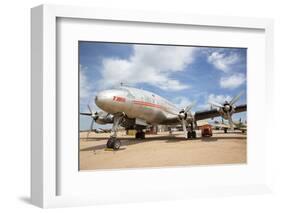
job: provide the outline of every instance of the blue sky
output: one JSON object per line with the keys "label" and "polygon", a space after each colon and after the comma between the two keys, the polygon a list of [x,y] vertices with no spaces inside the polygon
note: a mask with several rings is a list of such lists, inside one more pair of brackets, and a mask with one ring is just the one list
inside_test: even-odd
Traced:
{"label": "blue sky", "polygon": [[[115,43],[90,42],[79,42],[80,78],[80,111],[88,111],[87,106],[89,103],[93,110],[100,110],[94,105],[93,98],[98,91],[117,86],[122,82],[129,85],[151,91],[169,100],[181,108],[195,101],[195,105],[192,110],[196,111],[210,108],[207,102],[217,102],[222,103],[225,99],[229,100],[242,91],[244,92],[237,104],[246,103],[246,90],[247,50],[244,48],[220,48],[181,46],[153,45],[125,44]],[[91,120],[84,116],[80,116],[80,129],[88,129],[90,125]],[[246,119],[246,113],[240,113],[233,116],[234,120],[238,120],[239,118]],[[95,127],[102,127],[96,124]]]}

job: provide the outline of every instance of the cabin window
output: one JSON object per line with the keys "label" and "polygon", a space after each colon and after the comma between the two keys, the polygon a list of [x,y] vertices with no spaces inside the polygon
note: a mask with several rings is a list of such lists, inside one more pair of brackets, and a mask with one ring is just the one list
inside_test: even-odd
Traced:
{"label": "cabin window", "polygon": [[130,99],[135,99],[135,98],[134,94],[133,96],[129,91],[126,96],[127,97]]}

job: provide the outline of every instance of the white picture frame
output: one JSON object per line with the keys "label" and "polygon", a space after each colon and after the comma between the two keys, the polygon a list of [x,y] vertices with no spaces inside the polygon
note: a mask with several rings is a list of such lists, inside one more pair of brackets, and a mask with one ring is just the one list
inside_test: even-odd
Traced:
{"label": "white picture frame", "polygon": [[[270,192],[271,184],[270,162],[268,159],[269,154],[264,150],[262,154],[267,160],[263,163],[265,164],[259,172],[263,172],[265,177],[257,183],[251,184],[237,182],[232,185],[221,185],[206,187],[201,187],[195,183],[194,188],[178,188],[172,185],[169,187],[160,182],[165,190],[160,190],[154,189],[155,193],[144,191],[140,193],[135,192],[135,196],[130,192],[122,192],[125,196],[120,196],[115,192],[110,196],[96,194],[95,196],[86,195],[58,195],[58,184],[60,184],[58,175],[61,169],[57,161],[59,157],[58,147],[56,143],[58,135],[57,128],[57,89],[59,82],[56,75],[57,65],[57,44],[56,40],[57,32],[57,18],[72,19],[110,21],[138,23],[153,23],[154,25],[177,26],[197,26],[209,28],[223,28],[229,30],[250,29],[264,31],[265,53],[263,74],[267,77],[263,80],[266,86],[262,91],[266,99],[264,104],[269,107],[273,102],[273,97],[270,92],[273,88],[273,21],[269,19],[206,16],[198,15],[156,13],[140,11],[127,11],[107,9],[91,8],[67,6],[42,5],[31,9],[31,55],[32,59],[31,68],[32,81],[31,126],[32,131],[31,138],[31,200],[33,204],[45,208],[50,207],[84,205],[104,203],[129,202],[136,202],[144,200],[152,200],[181,199],[190,197],[209,196],[237,195]],[[168,169],[159,169],[153,171],[155,176],[165,175]],[[174,174],[182,172],[190,168],[173,169]],[[119,177],[124,177],[133,171],[120,172]],[[266,125],[267,143],[271,139],[268,130],[268,125]],[[269,123],[273,112],[269,112],[265,123]],[[225,168],[229,171],[235,171],[235,167],[231,168]],[[210,172],[214,169],[213,168],[204,168]],[[142,171],[137,171],[141,176]],[[263,144],[268,148],[268,144]]]}

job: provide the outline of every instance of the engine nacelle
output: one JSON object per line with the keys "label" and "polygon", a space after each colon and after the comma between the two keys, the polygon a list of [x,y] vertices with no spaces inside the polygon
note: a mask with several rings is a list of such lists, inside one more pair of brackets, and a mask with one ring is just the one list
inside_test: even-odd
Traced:
{"label": "engine nacelle", "polygon": [[95,118],[95,122],[99,124],[104,124],[113,123],[113,115],[108,114],[103,112],[99,112],[97,117]]}

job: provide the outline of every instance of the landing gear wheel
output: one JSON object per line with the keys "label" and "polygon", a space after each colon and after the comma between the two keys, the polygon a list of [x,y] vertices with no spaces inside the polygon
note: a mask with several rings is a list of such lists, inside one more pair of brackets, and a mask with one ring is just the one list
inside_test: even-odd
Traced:
{"label": "landing gear wheel", "polygon": [[140,134],[140,138],[143,139],[145,139],[145,132],[141,132]]}
{"label": "landing gear wheel", "polygon": [[191,134],[192,138],[196,138],[196,131],[192,131]]}
{"label": "landing gear wheel", "polygon": [[109,138],[106,145],[107,148],[113,148],[113,144],[115,140],[115,138]]}
{"label": "landing gear wheel", "polygon": [[120,140],[116,139],[113,143],[112,147],[114,150],[118,150],[120,148],[121,144]]}
{"label": "landing gear wheel", "polygon": [[188,132],[187,134],[187,138],[190,139],[192,136],[191,132]]}
{"label": "landing gear wheel", "polygon": [[138,132],[135,134],[135,138],[138,139],[145,139],[145,132]]}

